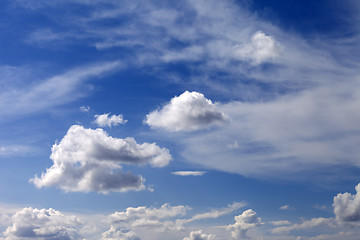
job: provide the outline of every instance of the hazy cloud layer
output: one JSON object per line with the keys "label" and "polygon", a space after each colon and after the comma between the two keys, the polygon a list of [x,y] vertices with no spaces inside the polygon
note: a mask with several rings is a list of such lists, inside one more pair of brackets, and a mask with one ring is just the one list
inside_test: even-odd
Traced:
{"label": "hazy cloud layer", "polygon": [[124,119],[122,114],[116,115],[112,115],[109,117],[110,112],[106,114],[98,115],[93,116],[95,117],[94,124],[95,122],[98,126],[103,127],[107,126],[108,127],[117,126],[120,124],[124,124],[128,121]]}
{"label": "hazy cloud layer", "polygon": [[211,100],[205,98],[203,94],[196,92],[189,92],[187,91],[182,94],[171,99],[171,101],[160,109],[147,114],[145,122],[153,128],[161,128],[170,131],[191,131],[209,127],[211,125],[224,123],[226,119],[226,116],[216,108],[215,104],[213,104]]}
{"label": "hazy cloud layer", "polygon": [[203,171],[174,171],[176,172],[172,172],[171,174],[181,176],[201,176],[205,174],[207,172]]}
{"label": "hazy cloud layer", "polygon": [[140,165],[149,164],[154,167],[162,167],[168,164],[171,159],[168,149],[158,147],[155,143],[149,143],[137,144],[133,138],[120,139],[111,137],[103,129],[87,129],[78,125],[71,126],[67,133],[59,143],[55,143],[52,148],[52,153],[50,157],[53,162],[53,164],[40,178],[36,176],[31,180],[37,188],[53,186],[57,186],[66,191],[85,192],[94,191],[104,193],[115,191],[140,190],[144,189],[143,178],[130,172],[121,172],[122,164],[129,164]]}

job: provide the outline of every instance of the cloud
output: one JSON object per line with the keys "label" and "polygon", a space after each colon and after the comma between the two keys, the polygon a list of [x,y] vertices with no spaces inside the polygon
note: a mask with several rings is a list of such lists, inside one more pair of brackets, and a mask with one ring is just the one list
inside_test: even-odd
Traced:
{"label": "cloud", "polygon": [[272,233],[287,233],[294,230],[307,229],[319,226],[334,226],[334,224],[336,224],[332,218],[325,218],[319,217],[321,218],[313,218],[310,220],[303,221],[301,224],[295,224],[288,226],[283,226],[277,227],[271,230]]}
{"label": "cloud", "polygon": [[102,240],[140,240],[140,238],[136,237],[136,235],[135,233],[131,231],[127,231],[120,228],[117,228],[113,226],[111,226],[111,228],[107,231],[102,234]]}
{"label": "cloud", "polygon": [[207,172],[205,171],[174,171],[176,172],[172,172],[171,174],[181,176],[201,176],[205,174]]}
{"label": "cloud", "polygon": [[215,239],[215,235],[211,234],[208,235],[204,233],[202,233],[202,230],[197,230],[199,231],[193,231],[191,232],[189,237],[186,237],[182,240],[210,240]]}
{"label": "cloud", "polygon": [[252,229],[262,224],[262,219],[257,216],[256,212],[251,209],[247,209],[249,210],[244,211],[241,215],[235,216],[235,223],[227,226],[227,231],[231,231],[231,235],[233,239],[247,239],[247,238],[246,234],[248,230]]}
{"label": "cloud", "polygon": [[81,112],[89,112],[91,108],[89,107],[91,106],[81,106],[80,109]]}
{"label": "cloud", "polygon": [[185,91],[184,93],[171,99],[171,101],[160,109],[149,113],[146,117],[145,123],[146,123],[153,128],[161,128],[170,131],[192,131],[204,128],[207,128],[212,125],[225,123],[226,118],[225,114],[217,110],[216,105],[210,100],[205,98],[203,94],[196,92],[191,92]]}
{"label": "cloud", "polygon": [[117,191],[140,190],[144,189],[144,179],[130,172],[121,172],[122,164],[127,164],[140,165],[149,164],[154,167],[162,167],[167,165],[171,159],[171,155],[167,149],[158,147],[155,143],[149,143],[137,144],[133,138],[120,139],[111,137],[102,129],[87,129],[78,125],[74,125],[69,128],[67,133],[59,144],[55,143],[52,148],[52,153],[50,157],[54,164],[43,173],[40,178],[36,176],[30,180],[39,188],[43,187],[56,186],[68,192],[87,192],[94,191],[102,193],[107,193],[111,191]]}
{"label": "cloud", "polygon": [[34,209],[30,207],[17,211],[12,217],[12,225],[7,228],[4,234],[8,239],[49,239],[65,240],[78,239],[78,235],[77,231],[75,227],[82,225],[81,221],[74,216],[65,215],[60,212],[53,209]]}
{"label": "cloud", "polygon": [[272,221],[269,223],[275,226],[292,225],[290,224],[292,223],[286,220],[280,220],[276,221]]}
{"label": "cloud", "polygon": [[295,208],[288,205],[284,205],[280,207],[279,206],[279,210],[292,210]]}
{"label": "cloud", "polygon": [[[54,76],[41,81],[34,81],[30,84],[17,84],[19,85],[10,84],[5,91],[0,91],[0,111],[1,115],[5,116],[19,115],[33,113],[50,109],[53,107],[67,103],[84,96],[91,88],[85,85],[86,83],[95,78],[107,74],[112,71],[122,69],[121,63],[117,61],[105,62],[78,67],[59,75]],[[13,71],[20,71],[16,67]]]}
{"label": "cloud", "polygon": [[109,126],[107,127],[116,126],[120,124],[124,124],[128,121],[124,119],[122,114],[116,115],[112,115],[110,118],[109,115],[111,113],[106,113],[108,114],[97,115],[93,116],[95,117],[95,121],[94,121],[98,126],[102,127]]}
{"label": "cloud", "polygon": [[261,31],[257,31],[251,38],[250,43],[245,44],[242,46],[235,46],[235,55],[241,59],[249,62],[254,65],[258,65],[264,62],[270,61],[272,59],[276,57],[280,54],[281,50],[280,44],[275,41],[274,38],[265,34]]}
{"label": "cloud", "polygon": [[334,198],[333,206],[335,215],[337,220],[341,222],[343,221],[348,222],[360,221],[360,184],[358,184],[355,188],[356,192],[355,194],[347,193],[349,192],[344,193],[340,193],[336,196]]}

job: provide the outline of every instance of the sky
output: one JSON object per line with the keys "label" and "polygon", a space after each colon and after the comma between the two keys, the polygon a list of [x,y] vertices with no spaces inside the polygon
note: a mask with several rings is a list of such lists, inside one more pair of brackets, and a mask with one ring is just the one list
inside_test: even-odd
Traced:
{"label": "sky", "polygon": [[2,0],[0,8],[0,240],[36,239],[41,240],[240,240],[358,240],[360,221],[360,3],[355,0],[321,0],[317,1],[257,0],[135,1],[101,0]]}

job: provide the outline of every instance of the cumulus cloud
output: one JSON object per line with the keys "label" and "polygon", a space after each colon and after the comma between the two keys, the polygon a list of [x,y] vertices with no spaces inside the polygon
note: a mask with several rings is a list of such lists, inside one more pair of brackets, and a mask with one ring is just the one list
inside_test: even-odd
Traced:
{"label": "cumulus cloud", "polygon": [[355,194],[347,193],[349,192],[343,193],[339,193],[336,197],[335,195],[333,205],[334,209],[334,213],[336,217],[337,220],[342,221],[352,222],[360,220],[360,184],[358,184],[355,188],[356,192]]}
{"label": "cumulus cloud", "polygon": [[127,231],[121,228],[116,228],[118,227],[111,226],[111,228],[107,231],[102,234],[102,240],[140,240],[140,238],[136,237],[136,234],[132,231]]}
{"label": "cumulus cloud", "polygon": [[171,174],[181,176],[201,176],[205,174],[207,172],[205,171],[174,171],[176,172],[172,172]]}
{"label": "cumulus cloud", "polygon": [[132,138],[119,139],[111,137],[103,129],[87,129],[78,125],[74,125],[69,128],[67,133],[61,141],[53,145],[50,158],[54,164],[43,173],[40,178],[36,176],[30,180],[37,188],[53,186],[57,186],[66,191],[81,192],[85,192],[96,191],[102,193],[106,193],[114,191],[140,190],[144,189],[143,178],[130,172],[121,172],[122,164],[127,164],[140,165],[149,164],[154,167],[162,167],[168,164],[171,159],[171,155],[167,149],[161,148],[154,143],[147,143],[139,144]]}
{"label": "cumulus cloud", "polygon": [[231,235],[233,239],[247,239],[247,238],[246,234],[248,230],[252,229],[262,224],[262,220],[258,217],[256,212],[251,209],[247,209],[249,210],[244,211],[241,215],[235,216],[235,223],[227,226],[227,230],[231,231]]}
{"label": "cumulus cloud", "polygon": [[103,127],[108,126],[108,127],[120,125],[118,124],[124,124],[128,121],[124,119],[122,114],[109,116],[110,113],[106,113],[108,114],[97,115],[93,116],[95,117],[95,121],[94,121],[98,126]]}
{"label": "cumulus cloud", "polygon": [[159,110],[155,110],[147,115],[145,122],[146,123],[153,128],[162,128],[169,131],[191,131],[209,127],[209,126],[222,123],[227,119],[223,112],[218,111],[215,104],[213,104],[211,100],[205,98],[203,94],[196,92],[191,92],[185,91],[184,93],[171,99],[171,101]]}
{"label": "cumulus cloud", "polygon": [[80,220],[74,216],[65,215],[60,212],[53,209],[35,209],[31,208],[25,208],[15,213],[12,217],[12,225],[7,228],[4,234],[8,239],[30,239],[63,240],[67,240],[78,239],[78,235],[77,231],[75,227],[82,224]]}
{"label": "cumulus cloud", "polygon": [[208,235],[204,233],[202,233],[202,230],[197,230],[199,231],[193,231],[191,232],[189,237],[186,237],[182,239],[185,240],[210,240],[215,239],[215,235],[211,234]]}
{"label": "cumulus cloud", "polygon": [[235,55],[241,59],[248,61],[254,65],[258,65],[264,62],[270,61],[272,59],[276,57],[280,54],[281,49],[280,44],[275,41],[274,38],[265,34],[261,30],[252,35],[250,42],[241,46],[235,46]]}

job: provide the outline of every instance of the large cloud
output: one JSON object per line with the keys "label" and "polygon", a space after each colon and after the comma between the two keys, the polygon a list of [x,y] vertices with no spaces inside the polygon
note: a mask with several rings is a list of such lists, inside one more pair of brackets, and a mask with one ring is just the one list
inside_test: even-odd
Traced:
{"label": "large cloud", "polygon": [[71,191],[84,192],[95,191],[105,193],[112,191],[140,190],[144,188],[143,184],[144,180],[141,176],[137,176],[130,172],[124,172],[120,171],[122,168],[121,164],[133,164],[138,165],[149,164],[154,167],[162,167],[168,164],[171,159],[168,149],[158,147],[155,143],[149,143],[137,144],[133,138],[120,139],[111,137],[102,129],[86,129],[78,124],[70,127],[67,133],[59,144],[54,144],[52,148],[52,153],[50,157],[53,162],[53,164],[40,178],[36,176],[31,180],[38,188],[52,186],[57,186],[66,191]]}
{"label": "large cloud", "polygon": [[339,193],[336,197],[335,195],[333,205],[334,209],[334,214],[336,215],[336,219],[340,221],[346,221],[350,222],[355,221],[360,221],[360,184],[358,184],[355,188],[356,192],[355,194],[347,193],[349,192],[343,193]]}
{"label": "large cloud", "polygon": [[189,92],[187,91],[179,96],[172,98],[170,102],[159,110],[155,110],[147,115],[145,122],[153,128],[162,128],[169,131],[190,131],[208,127],[215,124],[221,124],[226,120],[226,116],[216,108],[216,107],[210,100],[205,98],[203,94],[196,92]]}
{"label": "large cloud", "polygon": [[247,238],[246,234],[248,230],[252,229],[260,225],[262,222],[261,218],[257,216],[256,212],[251,209],[247,209],[249,210],[244,211],[241,215],[235,216],[235,223],[227,227],[227,230],[231,231],[231,235],[233,239],[247,239]]}
{"label": "large cloud", "polygon": [[66,240],[79,239],[77,231],[74,227],[79,226],[82,224],[79,219],[74,216],[65,215],[60,212],[53,209],[35,209],[31,208],[25,208],[15,213],[12,218],[12,225],[7,228],[4,234],[8,239],[19,239],[58,240]]}

